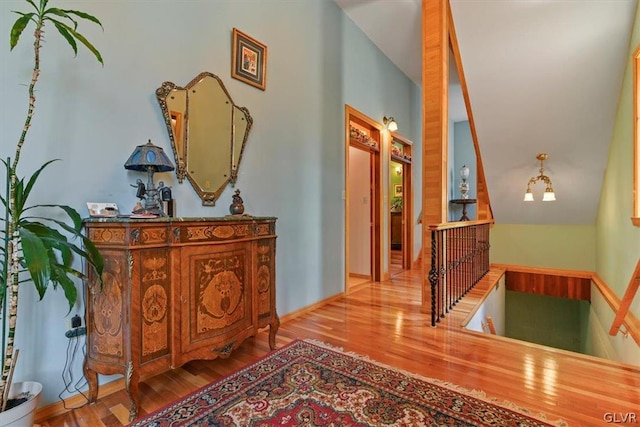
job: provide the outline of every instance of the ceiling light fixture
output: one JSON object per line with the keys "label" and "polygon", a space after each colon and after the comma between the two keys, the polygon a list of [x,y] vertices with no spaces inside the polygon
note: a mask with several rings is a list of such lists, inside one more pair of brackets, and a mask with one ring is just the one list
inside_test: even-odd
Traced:
{"label": "ceiling light fixture", "polygon": [[396,131],[398,128],[397,122],[395,120],[392,116],[386,117],[386,115],[383,119],[383,123],[387,128],[390,131]]}
{"label": "ceiling light fixture", "polygon": [[540,181],[544,182],[546,185],[542,201],[555,201],[556,199],[555,195],[550,178],[544,174],[543,162],[548,158],[548,154],[544,153],[539,153],[536,157],[540,162],[539,175],[530,179],[527,185],[527,189],[524,197],[524,201],[534,201],[533,194],[531,190],[531,185],[536,183]]}

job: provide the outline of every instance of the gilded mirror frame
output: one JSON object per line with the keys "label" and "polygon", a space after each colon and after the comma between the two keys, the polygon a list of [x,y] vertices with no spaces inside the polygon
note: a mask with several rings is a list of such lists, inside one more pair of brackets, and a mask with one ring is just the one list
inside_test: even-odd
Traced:
{"label": "gilded mirror frame", "polygon": [[176,165],[176,176],[180,184],[186,177],[200,198],[204,206],[212,206],[229,183],[234,186],[237,179],[240,163],[253,122],[252,118],[247,108],[236,106],[219,76],[208,72],[202,72],[183,87],[166,80],[156,91],[156,96],[164,118]]}

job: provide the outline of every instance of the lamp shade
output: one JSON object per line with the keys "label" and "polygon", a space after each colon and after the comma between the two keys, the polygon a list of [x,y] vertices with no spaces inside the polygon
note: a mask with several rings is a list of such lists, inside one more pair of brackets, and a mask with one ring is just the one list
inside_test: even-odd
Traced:
{"label": "lamp shade", "polygon": [[534,199],[532,191],[528,188],[526,192],[524,197],[524,201],[534,201]]}
{"label": "lamp shade", "polygon": [[555,201],[556,199],[554,191],[549,186],[545,191],[543,195],[543,201]]}
{"label": "lamp shade", "polygon": [[176,169],[161,147],[156,146],[149,140],[148,144],[138,145],[124,165],[125,169],[139,171],[147,171],[152,170],[155,172],[164,172]]}
{"label": "lamp shade", "polygon": [[460,170],[460,175],[463,180],[465,180],[469,178],[470,173],[470,169],[465,165],[463,165]]}
{"label": "lamp shade", "polygon": [[383,119],[383,123],[387,128],[388,130],[393,132],[398,130],[398,126],[397,123],[393,117],[386,117],[386,115]]}

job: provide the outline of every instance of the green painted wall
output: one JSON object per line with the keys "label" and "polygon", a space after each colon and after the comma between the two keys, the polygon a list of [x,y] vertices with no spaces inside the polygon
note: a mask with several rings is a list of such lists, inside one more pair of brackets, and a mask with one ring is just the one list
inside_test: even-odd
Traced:
{"label": "green painted wall", "polygon": [[403,197],[395,197],[395,185],[403,185],[403,174],[398,175],[396,171],[398,167],[401,171],[403,166],[399,163],[391,160],[389,173],[390,179],[389,194],[390,204],[392,207],[396,200],[401,200],[397,203],[403,203]]}
{"label": "green painted wall", "polygon": [[497,224],[491,229],[490,238],[490,258],[492,263],[509,264],[538,267],[594,271],[596,264],[596,226],[580,225],[538,225],[516,224]]}
{"label": "green painted wall", "polygon": [[[636,13],[636,19],[630,42],[627,67],[624,76],[602,189],[597,220],[597,260],[596,271],[621,299],[622,298],[640,255],[640,228],[633,226],[631,222],[633,195],[633,81],[632,56],[640,42],[640,8]],[[640,295],[637,295],[632,306],[632,312],[640,319]],[[607,317],[607,313],[597,313],[598,316]]]}
{"label": "green painted wall", "polygon": [[512,338],[565,350],[584,353],[586,346],[585,325],[589,322],[584,313],[588,314],[589,302],[563,298],[530,294],[521,292],[506,291],[505,316],[506,320],[505,331],[505,336]]}

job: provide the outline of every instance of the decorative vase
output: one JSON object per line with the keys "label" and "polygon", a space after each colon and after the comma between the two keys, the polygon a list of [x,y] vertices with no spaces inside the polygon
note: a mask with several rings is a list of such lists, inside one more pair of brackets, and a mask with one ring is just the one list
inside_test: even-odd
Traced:
{"label": "decorative vase", "polygon": [[469,185],[467,182],[467,180],[469,177],[470,172],[469,168],[465,165],[464,164],[460,170],[460,174],[462,181],[460,185],[460,190],[462,199],[468,199],[468,195]]}
{"label": "decorative vase", "polygon": [[240,196],[240,190],[236,190],[234,195],[233,196],[233,202],[230,206],[230,213],[233,215],[240,215],[244,213],[244,207],[242,198]]}
{"label": "decorative vase", "polygon": [[10,409],[0,412],[0,427],[29,427],[33,426],[36,412],[39,400],[42,390],[42,386],[39,382],[26,381],[12,384],[9,395],[9,400],[23,396],[27,398],[26,401]]}

